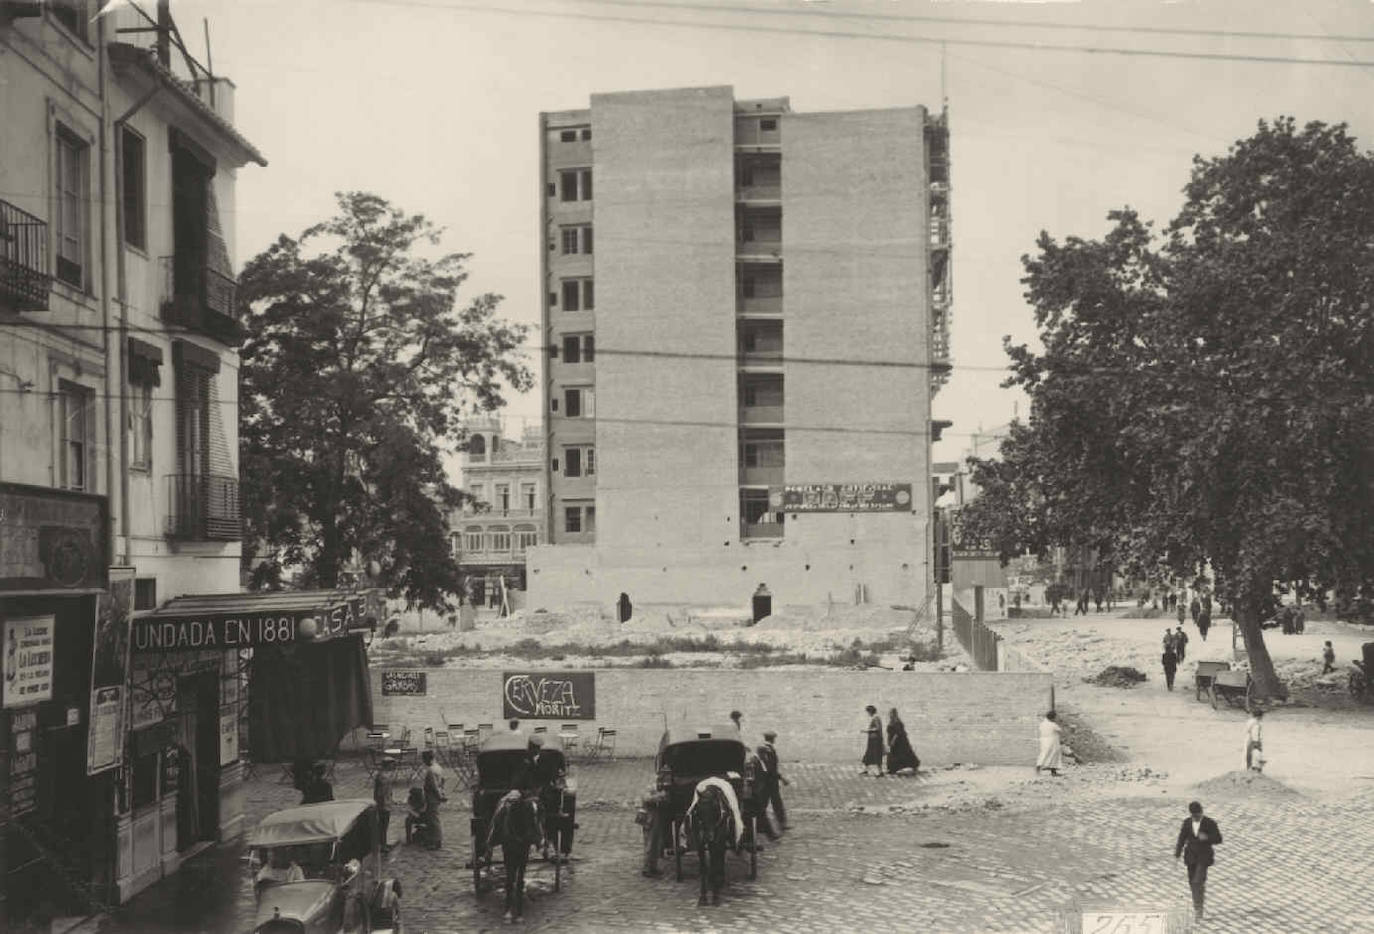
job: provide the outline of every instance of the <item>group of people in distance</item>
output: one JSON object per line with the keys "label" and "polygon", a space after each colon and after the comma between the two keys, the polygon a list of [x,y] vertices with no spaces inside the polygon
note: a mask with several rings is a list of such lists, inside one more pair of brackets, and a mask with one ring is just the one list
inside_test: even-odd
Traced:
{"label": "group of people in distance", "polygon": [[[876,707],[868,704],[865,709],[868,724],[862,731],[866,736],[865,750],[862,759],[862,775],[880,777],[887,775],[915,775],[919,769],[920,761],[911,744],[905,727],[895,707],[890,709],[886,729],[886,743],[884,743],[884,727]],[[884,771],[884,756],[886,752],[886,771]],[[875,767],[876,773],[869,770]]]}

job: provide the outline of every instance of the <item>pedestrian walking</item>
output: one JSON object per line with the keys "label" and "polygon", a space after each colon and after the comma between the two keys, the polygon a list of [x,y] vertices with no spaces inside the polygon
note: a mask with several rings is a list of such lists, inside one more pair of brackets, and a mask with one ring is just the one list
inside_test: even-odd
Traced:
{"label": "pedestrian walking", "polygon": [[378,816],[378,835],[381,851],[386,854],[390,849],[388,838],[389,823],[391,814],[391,793],[390,784],[383,770],[379,769],[374,777],[373,788],[373,796]]}
{"label": "pedestrian walking", "polygon": [[1245,765],[1246,770],[1262,771],[1263,766],[1262,745],[1262,729],[1263,709],[1254,708],[1246,725]]}
{"label": "pedestrian walking", "polygon": [[1173,690],[1176,672],[1178,667],[1178,657],[1171,647],[1166,645],[1162,657],[1162,664],[1165,675],[1166,685],[1169,691]]}
{"label": "pedestrian walking", "polygon": [[863,766],[862,774],[866,776],[872,774],[869,770],[871,766],[876,768],[878,777],[883,776],[883,757],[884,753],[883,732],[883,725],[874,705],[867,705],[865,709],[868,719],[867,726],[862,731],[866,736],[866,743],[862,761]]}
{"label": "pedestrian walking", "polygon": [[1180,664],[1186,659],[1186,646],[1189,639],[1181,624],[1177,628],[1174,639],[1175,643],[1175,650]]}
{"label": "pedestrian walking", "polygon": [[1196,918],[1200,921],[1204,915],[1205,889],[1209,867],[1214,863],[1214,846],[1222,844],[1222,836],[1216,821],[1204,815],[1201,803],[1193,800],[1188,807],[1190,817],[1184,819],[1177,838],[1175,855],[1176,859],[1182,858],[1187,872]]}
{"label": "pedestrian walking", "polygon": [[1173,631],[1165,626],[1162,642],[1162,647],[1164,651],[1173,651],[1177,656],[1176,638]]}
{"label": "pedestrian walking", "polygon": [[1195,625],[1198,623],[1201,606],[1199,599],[1195,596],[1194,596],[1189,606],[1191,617]]}
{"label": "pedestrian walking", "polygon": [[1174,600],[1176,604],[1176,611],[1179,627],[1181,628],[1186,619],[1186,605],[1175,596]]}
{"label": "pedestrian walking", "polygon": [[729,717],[735,727],[736,731],[742,733],[742,713],[738,710],[732,710],[729,715]]}
{"label": "pedestrian walking", "polygon": [[1211,626],[1211,612],[1209,607],[1205,606],[1201,608],[1197,621],[1197,626],[1201,637],[1205,642],[1207,639],[1207,634]]}
{"label": "pedestrian walking", "polygon": [[919,760],[910,743],[907,731],[895,707],[890,709],[887,727],[888,754],[887,761],[887,769],[890,774],[896,775],[904,769],[911,769],[914,775],[919,769]]}
{"label": "pedestrian walking", "polygon": [[781,785],[790,785],[789,781],[780,773],[780,765],[775,743],[777,736],[775,730],[764,731],[764,744],[759,746],[756,751],[762,765],[766,794],[765,808],[771,805],[779,830],[787,830],[786,810],[780,792]]}
{"label": "pedestrian walking", "polygon": [[432,750],[426,750],[421,754],[424,766],[422,787],[425,806],[424,818],[428,832],[427,849],[439,849],[442,845],[442,830],[438,810],[441,803],[447,800],[444,790],[445,781],[441,768],[435,761]]}
{"label": "pedestrian walking", "polygon": [[1057,778],[1062,764],[1061,728],[1057,721],[1057,714],[1052,710],[1045,713],[1039,727],[1039,751],[1036,767],[1037,776],[1042,770],[1047,770]]}
{"label": "pedestrian walking", "polygon": [[1323,655],[1323,659],[1324,665],[1322,675],[1334,671],[1335,654],[1330,639],[1324,642]]}

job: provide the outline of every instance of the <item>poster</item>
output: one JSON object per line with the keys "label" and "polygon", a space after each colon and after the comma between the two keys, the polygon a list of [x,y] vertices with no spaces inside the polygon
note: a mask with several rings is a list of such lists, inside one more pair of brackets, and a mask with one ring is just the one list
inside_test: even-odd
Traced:
{"label": "poster", "polygon": [[222,767],[238,760],[238,718],[235,712],[221,712],[219,719],[219,736],[220,744],[219,763]]}
{"label": "poster", "polygon": [[34,749],[34,735],[38,727],[37,710],[32,708],[11,714],[10,734],[11,748],[9,752],[8,800],[0,802],[0,814],[16,817],[34,810],[36,806],[35,786],[37,761]]}
{"label": "poster", "polygon": [[382,670],[382,696],[394,696],[398,695],[413,696],[423,696],[427,694],[427,675],[426,671],[406,670]]}
{"label": "poster", "polygon": [[87,775],[123,765],[127,713],[126,692],[129,665],[135,569],[131,567],[110,567],[108,590],[98,596],[92,657],[91,704],[88,725],[88,749]]}
{"label": "poster", "polygon": [[49,615],[38,617],[23,617],[7,619],[4,624],[3,689],[3,707],[8,708],[28,705],[52,699],[52,677],[54,646],[55,616]]}
{"label": "poster", "polygon": [[503,672],[503,719],[540,719],[595,720],[595,705],[594,672]]}
{"label": "poster", "polygon": [[122,763],[124,708],[125,692],[123,686],[107,686],[92,689],[90,717],[88,728],[88,774],[92,774]]}

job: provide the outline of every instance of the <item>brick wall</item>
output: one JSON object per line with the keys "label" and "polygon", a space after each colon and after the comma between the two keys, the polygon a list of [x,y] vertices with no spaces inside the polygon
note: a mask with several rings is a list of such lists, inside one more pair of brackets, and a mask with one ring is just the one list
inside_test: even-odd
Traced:
{"label": "brick wall", "polygon": [[[764,670],[760,671],[611,669],[596,671],[596,720],[581,722],[580,732],[594,735],[597,725],[618,729],[617,756],[651,756],[665,725],[713,725],[726,721],[731,708],[743,711],[747,741],[757,744],[764,729],[776,729],[783,758],[825,762],[859,761],[862,751],[863,706],[872,703],[886,716],[888,709],[897,706],[923,764],[935,766],[957,762],[1002,765],[1034,764],[1038,719],[1051,702],[1051,676],[1045,673]],[[382,697],[380,669],[372,670],[375,720],[396,730],[409,725],[418,743],[425,726],[441,727],[447,721],[464,722],[469,729],[484,721],[501,725],[501,671],[492,670],[429,669],[427,697]]]}

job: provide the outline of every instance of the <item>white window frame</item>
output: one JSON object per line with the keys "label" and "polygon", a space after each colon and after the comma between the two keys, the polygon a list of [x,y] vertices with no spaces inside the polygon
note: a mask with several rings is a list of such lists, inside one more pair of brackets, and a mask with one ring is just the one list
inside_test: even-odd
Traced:
{"label": "white window frame", "polygon": [[131,408],[129,416],[130,446],[130,469],[151,472],[153,456],[152,448],[153,432],[153,408],[154,388],[151,383],[130,384]]}
{"label": "white window frame", "polygon": [[[95,492],[92,470],[94,440],[94,423],[92,407],[94,392],[91,388],[63,379],[58,384],[57,407],[59,450],[59,486],[64,489],[91,492]],[[79,426],[79,438],[73,438],[72,424]],[[80,478],[72,476],[79,471]]]}
{"label": "white window frame", "polygon": [[512,541],[510,528],[505,526],[499,526],[488,529],[488,551],[497,554],[510,554]]}
{"label": "white window frame", "polygon": [[[565,505],[563,511],[563,530],[566,535],[582,534],[583,530],[582,513],[583,507],[579,504],[570,506]],[[575,522],[576,528],[571,527]]]}
{"label": "white window frame", "polygon": [[537,484],[532,482],[522,482],[521,487],[521,500],[524,509],[533,512],[537,507],[537,499],[538,495]]}
{"label": "white window frame", "polygon": [[509,483],[501,483],[499,482],[494,484],[494,498],[493,507],[504,513],[510,512],[510,497],[511,491]]}
{"label": "white window frame", "polygon": [[[73,128],[59,121],[53,134],[54,168],[53,201],[53,277],[55,281],[84,292],[91,281],[89,259],[89,214],[90,142]],[[77,266],[79,283],[60,276],[58,264],[60,258]]]}
{"label": "white window frame", "polygon": [[[571,418],[595,418],[595,397],[594,390],[589,387],[564,387],[564,417]],[[569,414],[567,402],[572,398],[572,394],[576,394],[579,410],[577,414]]]}
{"label": "white window frame", "polygon": [[479,553],[483,551],[484,545],[484,534],[482,528],[477,526],[466,526],[463,531],[463,544],[465,553]]}

